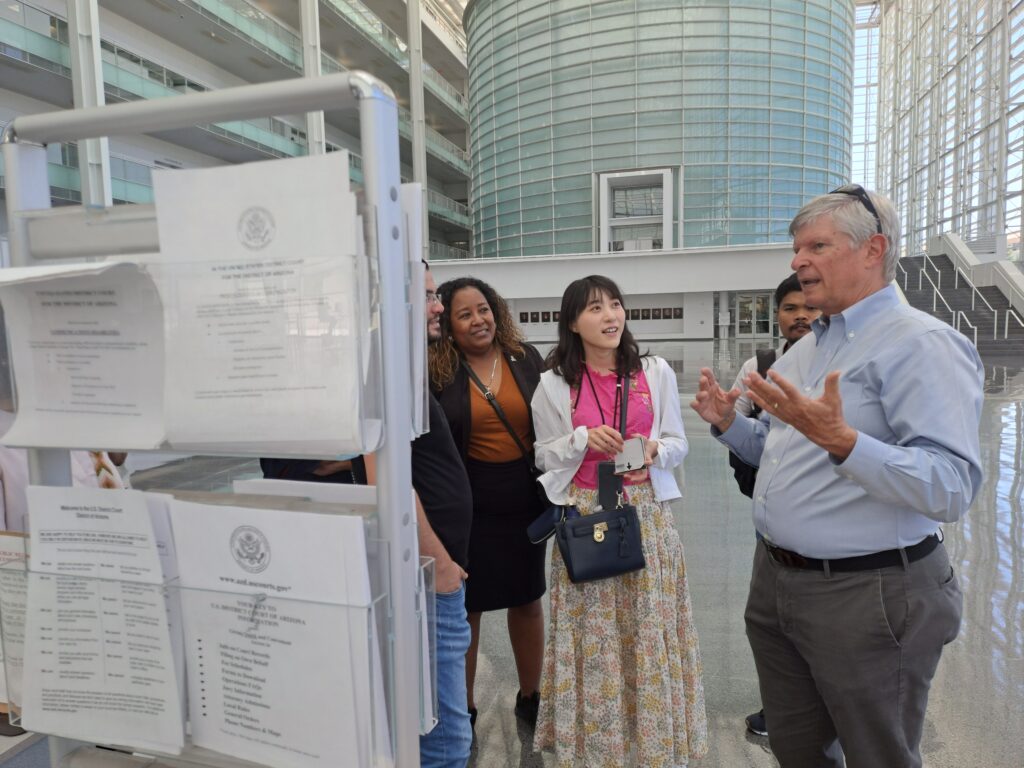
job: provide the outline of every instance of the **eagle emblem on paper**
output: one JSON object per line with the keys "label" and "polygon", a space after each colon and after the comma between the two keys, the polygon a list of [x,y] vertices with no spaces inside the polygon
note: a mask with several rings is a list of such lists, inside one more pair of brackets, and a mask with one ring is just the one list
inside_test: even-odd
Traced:
{"label": "eagle emblem on paper", "polygon": [[230,549],[235,560],[243,569],[251,573],[260,573],[268,567],[270,560],[270,550],[269,543],[265,535],[255,527],[249,526],[240,526],[233,531],[230,538]]}
{"label": "eagle emblem on paper", "polygon": [[270,212],[261,207],[250,207],[243,212],[238,223],[238,236],[241,243],[250,250],[260,250],[265,247],[274,239],[276,232],[275,222]]}

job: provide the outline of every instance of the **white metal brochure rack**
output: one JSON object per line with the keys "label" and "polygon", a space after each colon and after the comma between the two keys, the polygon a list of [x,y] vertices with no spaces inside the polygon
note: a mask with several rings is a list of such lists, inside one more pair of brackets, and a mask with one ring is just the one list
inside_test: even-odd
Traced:
{"label": "white metal brochure rack", "polygon": [[[397,106],[387,85],[362,72],[239,87],[193,95],[17,117],[2,135],[11,259],[13,266],[29,266],[47,259],[153,252],[158,248],[154,209],[150,206],[127,206],[106,209],[66,208],[50,210],[46,143],[167,130],[221,121],[331,109],[359,109],[366,204],[363,214],[369,220],[367,249],[378,257],[381,307],[383,390],[385,421],[384,444],[378,460],[378,511],[381,534],[390,546],[390,636],[393,658],[391,724],[397,765],[402,768],[418,767],[419,701],[414,694],[419,684],[419,644],[415,591],[419,563],[411,489],[409,427],[411,418],[409,389],[410,367],[407,297],[407,260],[402,243]],[[34,484],[71,485],[67,450],[30,450],[30,473]],[[50,743],[55,766],[80,744],[56,738]],[[234,760],[192,755],[187,762],[213,765],[236,764]],[[338,755],[338,764],[343,766],[346,756]],[[105,752],[108,765],[115,753]]]}

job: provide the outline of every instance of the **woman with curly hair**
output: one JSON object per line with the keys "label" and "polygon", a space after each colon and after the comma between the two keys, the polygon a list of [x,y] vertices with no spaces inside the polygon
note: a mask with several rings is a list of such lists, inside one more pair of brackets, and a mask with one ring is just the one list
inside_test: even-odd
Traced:
{"label": "woman with curly hair", "polygon": [[525,342],[504,300],[488,284],[473,278],[460,278],[442,284],[437,291],[445,309],[441,318],[442,338],[429,348],[429,367],[432,387],[442,407],[468,473],[473,494],[473,520],[470,538],[466,603],[472,638],[466,661],[468,708],[475,725],[474,683],[482,612],[507,608],[507,625],[518,672],[520,690],[516,698],[514,713],[533,727],[539,703],[538,689],[544,641],[544,616],[540,598],[545,590],[544,565],[545,547],[532,545],[526,534],[527,526],[544,510],[533,473],[533,423],[530,405],[544,363],[536,349]]}

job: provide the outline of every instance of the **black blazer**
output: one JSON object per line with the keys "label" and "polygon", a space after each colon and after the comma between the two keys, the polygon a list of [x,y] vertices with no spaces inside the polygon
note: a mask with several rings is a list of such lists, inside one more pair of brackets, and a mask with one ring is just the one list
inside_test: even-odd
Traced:
{"label": "black blazer", "polygon": [[[471,425],[470,386],[474,386],[464,368],[460,366],[451,382],[439,391],[435,390],[435,394],[444,411],[456,445],[464,462],[467,460]],[[532,416],[531,401],[544,367],[544,362],[536,348],[524,342],[524,355],[505,355],[514,380],[526,403],[529,416],[531,441],[535,439]]]}

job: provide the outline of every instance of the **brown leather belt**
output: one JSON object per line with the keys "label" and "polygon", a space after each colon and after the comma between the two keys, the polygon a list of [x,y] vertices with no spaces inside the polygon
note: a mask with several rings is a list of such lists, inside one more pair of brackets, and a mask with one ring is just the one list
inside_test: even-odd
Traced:
{"label": "brown leather belt", "polygon": [[829,571],[844,572],[862,571],[903,565],[904,561],[901,552],[905,554],[907,563],[922,559],[933,551],[941,541],[938,535],[931,535],[920,542],[907,548],[887,550],[859,556],[824,560],[802,556],[795,552],[771,545],[766,539],[761,540],[773,561],[783,566],[796,569],[825,571],[827,566]]}

